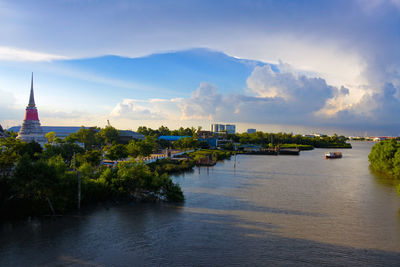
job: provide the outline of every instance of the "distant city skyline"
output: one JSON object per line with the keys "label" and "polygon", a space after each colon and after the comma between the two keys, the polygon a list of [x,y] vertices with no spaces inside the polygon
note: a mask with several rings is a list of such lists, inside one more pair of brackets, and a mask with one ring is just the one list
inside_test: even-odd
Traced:
{"label": "distant city skyline", "polygon": [[244,132],[250,127],[261,131],[302,133],[320,132],[329,134],[362,135],[400,135],[400,33],[400,2],[395,0],[354,1],[116,1],[111,3],[94,1],[4,1],[0,4],[0,65],[0,124],[4,127],[21,125],[29,95],[31,71],[35,73],[35,99],[42,125],[105,126],[107,119],[117,128],[135,130],[142,125],[154,128],[164,125],[170,128],[198,126],[208,130],[210,123],[235,124],[238,132]]}

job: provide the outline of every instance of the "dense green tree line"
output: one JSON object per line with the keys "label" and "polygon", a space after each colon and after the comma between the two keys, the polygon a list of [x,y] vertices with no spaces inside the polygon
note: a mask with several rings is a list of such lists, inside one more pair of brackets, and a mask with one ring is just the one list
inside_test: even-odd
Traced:
{"label": "dense green tree line", "polygon": [[[371,169],[379,173],[381,173],[393,179],[400,180],[400,145],[398,141],[394,140],[386,140],[378,143],[373,146],[370,153],[368,157],[370,164]],[[397,187],[397,190],[400,196],[400,183]]]}
{"label": "dense green tree line", "polygon": [[265,147],[273,145],[283,144],[287,144],[310,145],[319,148],[340,147],[347,148],[351,148],[350,144],[346,143],[346,138],[343,136],[339,136],[335,135],[331,136],[313,137],[307,137],[300,135],[294,135],[291,133],[265,133],[260,131],[255,133],[246,133],[231,135],[233,134],[228,135],[228,138],[236,142],[243,144],[257,144]]}
{"label": "dense green tree line", "polygon": [[[55,213],[60,214],[77,207],[78,173],[81,177],[82,205],[108,200],[119,199],[143,199],[175,201],[183,201],[183,194],[179,186],[173,183],[170,177],[166,174],[160,174],[156,171],[152,171],[148,166],[133,159],[122,162],[112,168],[99,165],[103,157],[114,160],[130,156],[134,158],[150,154],[156,145],[153,139],[149,138],[145,140],[133,140],[127,145],[119,143],[119,132],[109,126],[104,129],[87,129],[82,127],[79,131],[61,140],[52,134],[47,136],[50,142],[43,147],[34,142],[28,143],[17,140],[15,136],[0,140],[0,216],[7,217],[12,217],[47,214]],[[76,142],[82,143],[85,148],[80,147]]]}
{"label": "dense green tree line", "polygon": [[215,161],[222,160],[229,158],[232,154],[233,153],[229,151],[219,150],[201,149],[203,150],[199,150],[189,153],[189,156],[193,158],[196,161],[206,157],[211,159]]}
{"label": "dense green tree line", "polygon": [[148,164],[148,165],[152,171],[155,171],[160,174],[166,173],[169,174],[183,171],[187,171],[192,170],[195,165],[195,160],[190,159],[179,161],[168,159],[161,159],[156,162]]}
{"label": "dense green tree line", "polygon": [[202,127],[198,127],[198,129],[197,129],[193,127],[189,128],[189,127],[185,128],[181,127],[179,129],[175,130],[171,130],[167,127],[165,126],[161,126],[157,129],[152,129],[145,126],[142,126],[138,127],[137,132],[142,134],[145,136],[154,136],[158,138],[160,136],[171,136],[169,135],[176,136],[195,136],[196,132]]}
{"label": "dense green tree line", "polygon": [[395,140],[387,140],[379,142],[372,147],[371,152],[368,156],[371,168],[377,172],[380,172],[396,179],[400,179],[400,144]]}

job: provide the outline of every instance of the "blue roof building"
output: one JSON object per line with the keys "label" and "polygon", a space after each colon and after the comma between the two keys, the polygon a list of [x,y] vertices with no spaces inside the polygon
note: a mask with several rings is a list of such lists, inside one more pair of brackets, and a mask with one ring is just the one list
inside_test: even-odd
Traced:
{"label": "blue roof building", "polygon": [[165,140],[174,142],[172,141],[178,141],[180,139],[189,137],[187,138],[191,138],[193,136],[161,136],[157,138],[160,140]]}

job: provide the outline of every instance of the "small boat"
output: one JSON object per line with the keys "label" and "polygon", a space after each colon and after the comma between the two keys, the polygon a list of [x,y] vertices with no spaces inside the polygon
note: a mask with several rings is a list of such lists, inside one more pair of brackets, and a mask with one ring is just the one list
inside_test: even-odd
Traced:
{"label": "small boat", "polygon": [[327,152],[329,153],[325,153],[325,159],[332,158],[342,158],[342,153],[340,152]]}

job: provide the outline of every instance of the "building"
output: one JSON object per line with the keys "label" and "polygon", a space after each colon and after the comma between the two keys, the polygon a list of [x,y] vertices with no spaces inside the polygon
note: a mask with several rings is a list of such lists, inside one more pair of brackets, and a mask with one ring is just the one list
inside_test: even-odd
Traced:
{"label": "building", "polygon": [[228,134],[235,134],[236,130],[236,126],[231,124],[227,124],[226,126],[225,124],[225,129]]}
{"label": "building", "polygon": [[218,138],[217,134],[216,134],[211,131],[198,131],[197,134],[197,138],[199,142],[203,142],[201,141],[207,142],[210,148],[216,148],[218,145]]}
{"label": "building", "polygon": [[144,134],[143,136],[142,134],[129,130],[120,130],[119,133],[119,137],[121,142],[124,143],[129,143],[129,141],[134,139],[139,140],[145,140]]}
{"label": "building", "polygon": [[161,140],[171,141],[172,142],[180,140],[178,139],[186,138],[190,138],[193,136],[159,136],[158,139]]}
{"label": "building", "polygon": [[[82,127],[72,126],[43,126],[41,127],[44,135],[45,135],[49,132],[55,132],[56,136],[62,139],[72,133],[76,133]],[[14,126],[8,129],[10,131],[19,132],[21,128],[21,126]]]}
{"label": "building", "polygon": [[[56,136],[57,137],[63,139],[69,135],[73,133],[75,133],[83,127],[74,126],[41,126],[42,130],[44,135],[45,135],[49,132],[54,132]],[[130,140],[134,139],[143,140],[145,139],[144,135],[138,133],[133,131],[127,130],[121,130],[119,131],[120,135],[120,141],[123,143],[129,143]],[[19,132],[21,128],[21,126],[15,126],[8,129],[10,131]],[[84,127],[86,129],[93,129],[94,131],[98,130],[94,127]]]}
{"label": "building", "polygon": [[248,129],[247,130],[248,135],[249,134],[254,133],[256,133],[256,129],[250,128]]}
{"label": "building", "polygon": [[215,133],[222,132],[227,132],[229,134],[235,134],[236,130],[236,126],[232,124],[211,124],[211,131]]}
{"label": "building", "polygon": [[225,131],[225,125],[223,124],[211,124],[211,131],[215,133],[216,133],[220,132]]}
{"label": "building", "polygon": [[17,138],[26,142],[35,141],[43,146],[47,141],[45,137],[39,121],[38,111],[36,107],[34,99],[33,82],[33,74],[32,72],[31,85],[30,96],[28,105],[26,108],[25,117],[19,132]]}
{"label": "building", "polygon": [[197,134],[197,138],[207,139],[208,138],[216,138],[217,136],[216,134],[211,131],[198,131]]}

